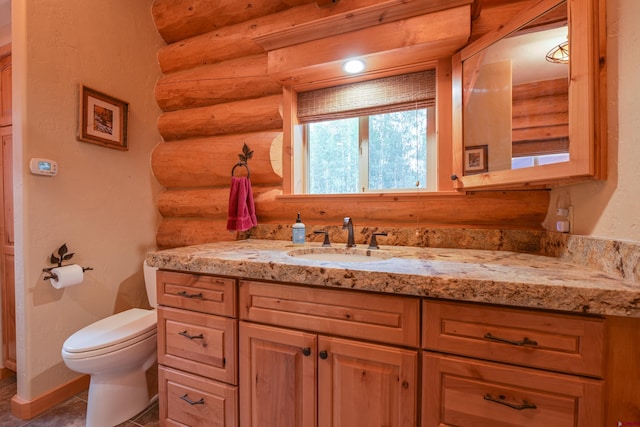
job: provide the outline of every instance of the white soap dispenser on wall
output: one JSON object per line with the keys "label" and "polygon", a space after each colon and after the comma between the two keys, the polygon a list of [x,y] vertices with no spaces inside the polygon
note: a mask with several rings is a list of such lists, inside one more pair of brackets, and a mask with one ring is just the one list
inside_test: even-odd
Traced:
{"label": "white soap dispenser on wall", "polygon": [[292,241],[294,245],[301,245],[305,243],[305,237],[306,229],[305,225],[301,220],[300,212],[298,212],[296,221],[292,227]]}

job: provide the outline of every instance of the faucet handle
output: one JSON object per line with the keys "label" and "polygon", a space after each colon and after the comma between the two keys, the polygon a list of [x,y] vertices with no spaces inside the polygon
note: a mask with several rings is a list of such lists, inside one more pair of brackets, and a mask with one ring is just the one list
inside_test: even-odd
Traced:
{"label": "faucet handle", "polygon": [[325,230],[318,230],[313,232],[316,234],[324,234],[324,240],[322,244],[322,247],[330,247],[331,245],[329,239],[329,232]]}
{"label": "faucet handle", "polygon": [[376,232],[372,233],[370,244],[369,243],[368,249],[379,249],[379,245],[378,247],[376,236],[386,236],[389,234],[386,232]]}

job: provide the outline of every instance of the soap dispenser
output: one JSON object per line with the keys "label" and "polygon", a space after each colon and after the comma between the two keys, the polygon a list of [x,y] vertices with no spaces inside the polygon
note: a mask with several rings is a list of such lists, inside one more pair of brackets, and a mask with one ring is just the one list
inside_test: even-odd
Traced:
{"label": "soap dispenser", "polygon": [[296,221],[292,227],[292,241],[294,245],[301,245],[305,243],[305,238],[306,228],[304,223],[302,223],[300,213],[298,212]]}

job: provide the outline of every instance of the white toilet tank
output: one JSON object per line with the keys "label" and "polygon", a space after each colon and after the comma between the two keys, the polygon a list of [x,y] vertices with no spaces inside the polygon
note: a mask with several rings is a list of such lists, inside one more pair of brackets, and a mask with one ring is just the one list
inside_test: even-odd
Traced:
{"label": "white toilet tank", "polygon": [[157,287],[156,285],[157,281],[156,276],[156,272],[159,268],[149,266],[146,261],[143,263],[143,267],[144,279],[149,303],[152,308],[157,308]]}

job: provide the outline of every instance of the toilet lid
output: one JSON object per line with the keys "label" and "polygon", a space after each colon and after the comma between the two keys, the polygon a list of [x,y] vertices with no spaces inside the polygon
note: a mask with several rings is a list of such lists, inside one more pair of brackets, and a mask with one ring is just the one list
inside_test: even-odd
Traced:
{"label": "toilet lid", "polygon": [[105,318],[87,326],[70,336],[63,344],[63,350],[69,353],[83,353],[97,350],[102,348],[114,346],[121,343],[135,339],[152,331],[155,332],[157,321],[157,315],[155,310],[149,310],[134,308]]}

